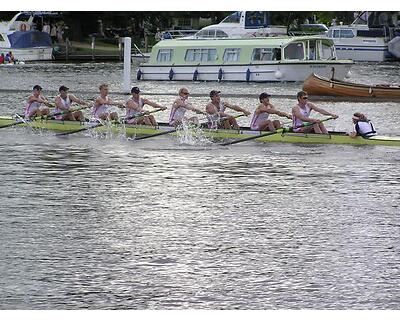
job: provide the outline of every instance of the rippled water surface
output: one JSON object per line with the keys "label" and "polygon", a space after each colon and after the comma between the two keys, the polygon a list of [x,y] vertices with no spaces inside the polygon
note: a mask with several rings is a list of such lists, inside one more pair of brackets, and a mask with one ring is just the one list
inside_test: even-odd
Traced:
{"label": "rippled water surface", "polygon": [[[134,142],[118,136],[101,138],[85,134],[60,138],[51,133],[35,132],[22,128],[0,129],[0,200],[0,309],[400,309],[400,217],[399,213],[400,149],[396,147],[268,144],[250,142],[224,147],[201,141],[185,143],[174,137],[165,136]],[[96,95],[96,86],[103,82],[110,83],[112,98],[124,100],[121,90],[122,67],[121,63],[91,64],[57,64],[46,63],[0,69],[0,114],[7,115],[19,112],[28,92],[23,92],[38,83],[45,87],[47,96],[54,96],[58,87],[63,83],[88,100]],[[352,112],[363,111],[372,119],[380,133],[400,135],[400,104],[395,102],[373,102],[355,103],[330,101],[317,104],[340,115],[339,119],[326,125],[331,129],[348,130]],[[196,94],[191,100],[201,108],[208,102],[207,94],[213,87],[223,91],[224,97],[253,111],[257,103],[255,96],[262,91],[293,96],[301,88],[301,84],[249,84],[185,83]],[[353,69],[353,81],[368,83],[399,82],[399,64],[358,64]],[[169,107],[182,83],[144,82],[139,86],[150,99]],[[278,108],[289,111],[294,102],[293,98],[272,98]],[[169,115],[158,113],[156,119],[165,120]],[[248,119],[240,117],[240,124],[248,124]]]}

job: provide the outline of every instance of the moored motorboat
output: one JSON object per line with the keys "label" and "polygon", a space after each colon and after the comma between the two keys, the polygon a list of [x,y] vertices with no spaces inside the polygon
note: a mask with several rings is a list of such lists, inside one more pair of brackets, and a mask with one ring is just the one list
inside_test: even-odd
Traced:
{"label": "moored motorboat", "polygon": [[[266,135],[259,138],[255,138],[254,140],[262,142],[289,143],[310,144],[339,144],[362,145],[377,145],[400,146],[400,137],[384,136],[379,135],[368,138],[360,137],[352,138],[344,132],[331,132],[328,134],[306,134],[287,131],[281,133]],[[89,130],[100,132],[113,132],[123,134],[130,137],[149,135],[153,135],[176,129],[166,124],[160,123],[157,127],[123,124],[110,124],[110,126],[100,126]],[[74,121],[46,120],[34,120],[26,123],[22,122],[17,126],[30,127],[36,129],[40,129],[49,130],[57,132],[70,132],[93,126],[93,123],[82,123]],[[219,129],[217,130],[204,128],[202,129],[204,136],[213,139],[240,139],[254,137],[266,133],[252,130],[247,127],[243,127],[238,130],[225,130]],[[10,125],[16,121],[14,117],[0,117],[0,127]],[[180,134],[173,131],[172,135]]]}
{"label": "moored motorboat", "polygon": [[14,57],[19,61],[29,61],[52,60],[52,52],[53,50],[52,43],[49,33],[31,29],[34,23],[35,14],[30,12],[22,12],[17,14],[8,22],[0,22],[0,53],[12,52]]}
{"label": "moored motorboat", "polygon": [[336,78],[343,79],[349,76],[349,72],[353,62],[349,60],[338,60],[332,40],[322,36],[311,36],[295,37],[281,36],[279,37],[272,37],[245,39],[178,39],[158,42],[152,49],[151,56],[149,62],[141,64],[137,73],[137,80],[212,81],[239,81],[244,82],[303,81],[314,72],[329,77],[334,74]]}
{"label": "moored motorboat", "polygon": [[399,58],[400,50],[396,44],[400,39],[400,29],[397,23],[400,16],[400,12],[393,11],[393,12],[378,11],[372,12],[362,11],[357,17],[353,23],[349,25],[332,25],[326,35],[334,41],[338,58],[343,59],[350,59],[354,61],[371,61],[380,62]]}
{"label": "moored motorboat", "polygon": [[364,97],[381,98],[396,98],[400,99],[400,86],[378,85],[371,85],[359,84],[333,79],[329,79],[316,74],[312,74],[303,82],[303,90],[307,91],[307,93],[311,95],[334,96]]}

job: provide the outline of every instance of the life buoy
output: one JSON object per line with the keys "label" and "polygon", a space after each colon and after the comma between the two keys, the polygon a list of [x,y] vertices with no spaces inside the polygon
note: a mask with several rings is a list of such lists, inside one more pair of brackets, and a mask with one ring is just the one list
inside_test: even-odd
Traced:
{"label": "life buoy", "polygon": [[21,23],[20,27],[20,31],[26,31],[27,29],[27,27],[25,23]]}

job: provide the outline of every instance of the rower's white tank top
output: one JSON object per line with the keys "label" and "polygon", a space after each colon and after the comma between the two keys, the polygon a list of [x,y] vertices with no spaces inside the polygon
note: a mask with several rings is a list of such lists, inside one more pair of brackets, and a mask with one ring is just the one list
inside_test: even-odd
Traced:
{"label": "rower's white tank top", "polygon": [[[172,125],[174,121],[182,119],[187,110],[185,107],[182,106],[177,108],[176,107],[172,107],[169,118],[169,124]],[[187,106],[189,103],[187,99],[180,99],[184,102],[184,106]]]}
{"label": "rower's white tank top", "polygon": [[[311,108],[306,104],[304,109],[300,107],[299,108],[300,112],[303,116],[308,117],[310,116]],[[302,126],[304,122],[301,120],[295,117],[295,115],[293,115],[293,127],[296,128]]]}
{"label": "rower's white tank top", "polygon": [[26,103],[25,108],[25,114],[24,112],[25,117],[28,117],[30,112],[35,111],[33,110],[38,110],[40,107],[41,105],[42,104],[36,101],[32,101],[34,102],[28,103],[30,102]]}
{"label": "rower's white tank top", "polygon": [[258,127],[261,122],[268,120],[269,116],[269,113],[265,112],[264,112],[257,114],[254,111],[253,117],[251,122],[250,127],[252,130],[257,130],[260,128]]}
{"label": "rower's white tank top", "polygon": [[131,98],[132,101],[139,106],[140,110],[140,111],[134,109],[128,108],[126,108],[126,113],[125,117],[128,118],[128,117],[132,117],[142,112],[143,112],[143,110],[144,102],[142,98],[141,99],[140,97],[138,102]]}
{"label": "rower's white tank top", "polygon": [[[92,111],[92,115],[94,118],[98,118],[100,115],[108,112],[109,105],[107,104],[102,104],[104,105],[94,106],[93,105]],[[106,101],[109,101],[109,97],[107,95],[105,98]],[[100,98],[102,97],[100,96],[99,96]]]}

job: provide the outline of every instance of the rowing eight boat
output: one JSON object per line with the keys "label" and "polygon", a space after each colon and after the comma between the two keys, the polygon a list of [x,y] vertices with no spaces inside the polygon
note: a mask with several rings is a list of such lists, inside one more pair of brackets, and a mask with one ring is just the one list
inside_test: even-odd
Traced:
{"label": "rowing eight boat", "polygon": [[[269,135],[254,139],[257,141],[268,142],[291,143],[334,144],[371,145],[383,145],[400,146],[400,137],[382,136],[376,136],[369,138],[358,137],[352,138],[342,132],[331,132],[328,134],[308,134],[289,132],[280,133]],[[141,125],[117,124],[110,124],[110,126],[103,126],[92,129],[97,132],[106,132],[110,130],[114,132],[124,133],[128,136],[150,135],[172,130],[175,128],[161,122],[157,127]],[[18,125],[38,129],[44,129],[59,132],[63,132],[77,130],[98,124],[82,123],[75,121],[47,120],[36,120]],[[263,132],[250,130],[248,127],[243,127],[239,130],[209,129],[202,129],[205,137],[218,139],[241,139],[261,134]],[[0,126],[12,123],[16,120],[11,117],[0,117]]]}

